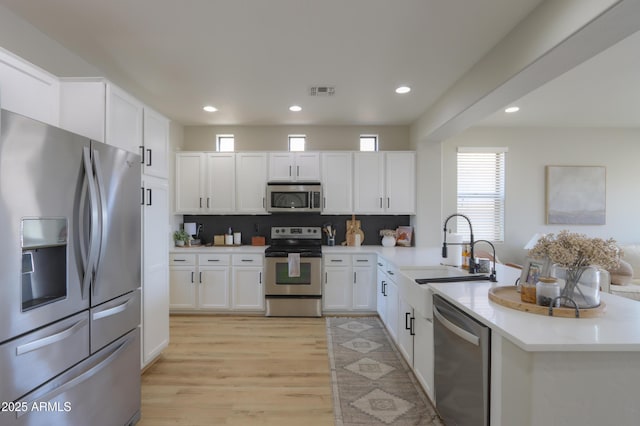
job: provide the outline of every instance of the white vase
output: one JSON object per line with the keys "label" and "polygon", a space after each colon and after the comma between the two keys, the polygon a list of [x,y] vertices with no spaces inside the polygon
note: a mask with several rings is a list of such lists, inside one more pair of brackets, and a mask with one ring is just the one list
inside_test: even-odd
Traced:
{"label": "white vase", "polygon": [[384,236],[382,239],[382,246],[387,247],[392,247],[396,245],[396,241],[395,237],[391,236]]}

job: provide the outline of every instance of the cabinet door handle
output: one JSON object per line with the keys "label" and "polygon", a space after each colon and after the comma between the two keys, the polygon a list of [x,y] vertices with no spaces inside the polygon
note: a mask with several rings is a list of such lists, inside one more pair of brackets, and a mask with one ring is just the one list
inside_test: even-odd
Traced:
{"label": "cabinet door handle", "polygon": [[382,208],[382,203],[383,201],[381,196],[379,199],[380,203],[379,203],[381,210]]}
{"label": "cabinet door handle", "polygon": [[386,282],[384,281],[382,281],[382,293],[385,297],[387,296],[386,291]]}
{"label": "cabinet door handle", "polygon": [[262,272],[259,272],[259,284],[262,284]]}
{"label": "cabinet door handle", "polygon": [[328,274],[329,273],[325,272],[325,283],[328,283]]}
{"label": "cabinet door handle", "polygon": [[192,271],[191,274],[191,283],[194,283],[194,276],[195,272]]}
{"label": "cabinet door handle", "polygon": [[406,312],[405,315],[405,328],[406,330],[410,330],[409,317],[411,314],[410,312]]}
{"label": "cabinet door handle", "polygon": [[264,196],[262,199],[263,208],[266,208],[266,199]]}
{"label": "cabinet door handle", "polygon": [[202,272],[199,272],[199,283],[202,283]]}
{"label": "cabinet door handle", "polygon": [[141,145],[139,146],[141,153],[141,164],[145,164],[145,150],[143,145]]}
{"label": "cabinet door handle", "polygon": [[299,177],[300,175],[299,171],[300,167],[298,166],[296,166],[297,170],[296,176]]}
{"label": "cabinet door handle", "polygon": [[185,259],[175,259],[172,261],[177,262],[184,262],[187,260]]}
{"label": "cabinet door handle", "polygon": [[326,197],[323,197],[323,208],[326,208]]}
{"label": "cabinet door handle", "polygon": [[344,261],[341,259],[331,259],[330,262],[335,263],[340,263]]}
{"label": "cabinet door handle", "polygon": [[241,259],[242,262],[252,262],[255,260],[251,259]]}
{"label": "cabinet door handle", "polygon": [[206,261],[211,262],[218,262],[221,260],[217,259],[209,259]]}
{"label": "cabinet door handle", "polygon": [[390,197],[387,197],[387,208],[390,208]]}
{"label": "cabinet door handle", "polygon": [[202,197],[200,197],[199,200],[199,207],[202,208]]}
{"label": "cabinet door handle", "polygon": [[356,277],[357,272],[354,271],[353,273],[353,277],[354,281],[353,280],[354,284],[355,284],[357,280]]}
{"label": "cabinet door handle", "polygon": [[368,262],[368,260],[366,259],[356,259],[356,262],[360,262],[360,263],[364,262]]}
{"label": "cabinet door handle", "polygon": [[146,149],[146,150],[148,154],[148,160],[146,166],[152,166],[152,150],[150,149]]}
{"label": "cabinet door handle", "polygon": [[141,187],[141,205],[144,205],[145,203],[144,191],[145,191],[144,187]]}
{"label": "cabinet door handle", "polygon": [[410,320],[410,334],[411,336],[415,336],[414,323],[415,317],[411,317]]}
{"label": "cabinet door handle", "polygon": [[387,272],[388,274],[393,276],[395,274],[393,272],[388,270]]}
{"label": "cabinet door handle", "polygon": [[151,206],[152,204],[152,190],[151,188],[147,188],[148,198],[146,206]]}
{"label": "cabinet door handle", "polygon": [[207,197],[207,208],[210,208],[210,199],[211,198]]}
{"label": "cabinet door handle", "polygon": [[291,178],[292,174],[292,166],[289,166],[289,175]]}
{"label": "cabinet door handle", "polygon": [[378,262],[377,265],[381,267],[383,266],[383,264]]}

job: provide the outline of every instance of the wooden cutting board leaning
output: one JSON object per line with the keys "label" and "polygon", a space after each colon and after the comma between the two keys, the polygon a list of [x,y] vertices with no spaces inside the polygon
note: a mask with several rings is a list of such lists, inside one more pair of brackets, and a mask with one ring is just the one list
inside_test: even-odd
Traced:
{"label": "wooden cutting board leaning", "polygon": [[356,246],[356,235],[360,235],[360,244],[364,243],[364,234],[361,228],[361,224],[360,220],[356,220],[353,214],[351,220],[346,220],[346,231],[345,242],[347,246]]}

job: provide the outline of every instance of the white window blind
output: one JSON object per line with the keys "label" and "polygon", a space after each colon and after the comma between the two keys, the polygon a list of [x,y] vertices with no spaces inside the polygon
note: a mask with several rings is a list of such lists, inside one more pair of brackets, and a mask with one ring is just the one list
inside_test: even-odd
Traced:
{"label": "white window blind", "polygon": [[[505,179],[505,164],[506,148],[485,147],[479,148],[459,147],[457,155],[457,212],[466,215],[472,222],[475,240],[484,239],[491,241],[504,241]],[[465,236],[465,241],[469,241],[469,230],[466,221],[461,218],[457,218],[457,232]]]}

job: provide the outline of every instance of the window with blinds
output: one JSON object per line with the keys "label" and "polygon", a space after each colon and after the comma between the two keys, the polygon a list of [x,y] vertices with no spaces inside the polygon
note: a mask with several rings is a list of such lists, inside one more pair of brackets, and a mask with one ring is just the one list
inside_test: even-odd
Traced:
{"label": "window with blinds", "polygon": [[[474,239],[485,239],[491,241],[504,241],[505,180],[505,162],[506,148],[481,148],[459,147],[457,154],[457,212],[466,215],[473,225]],[[465,241],[469,241],[469,230],[466,221],[461,218],[457,218],[457,232],[464,236]]]}

